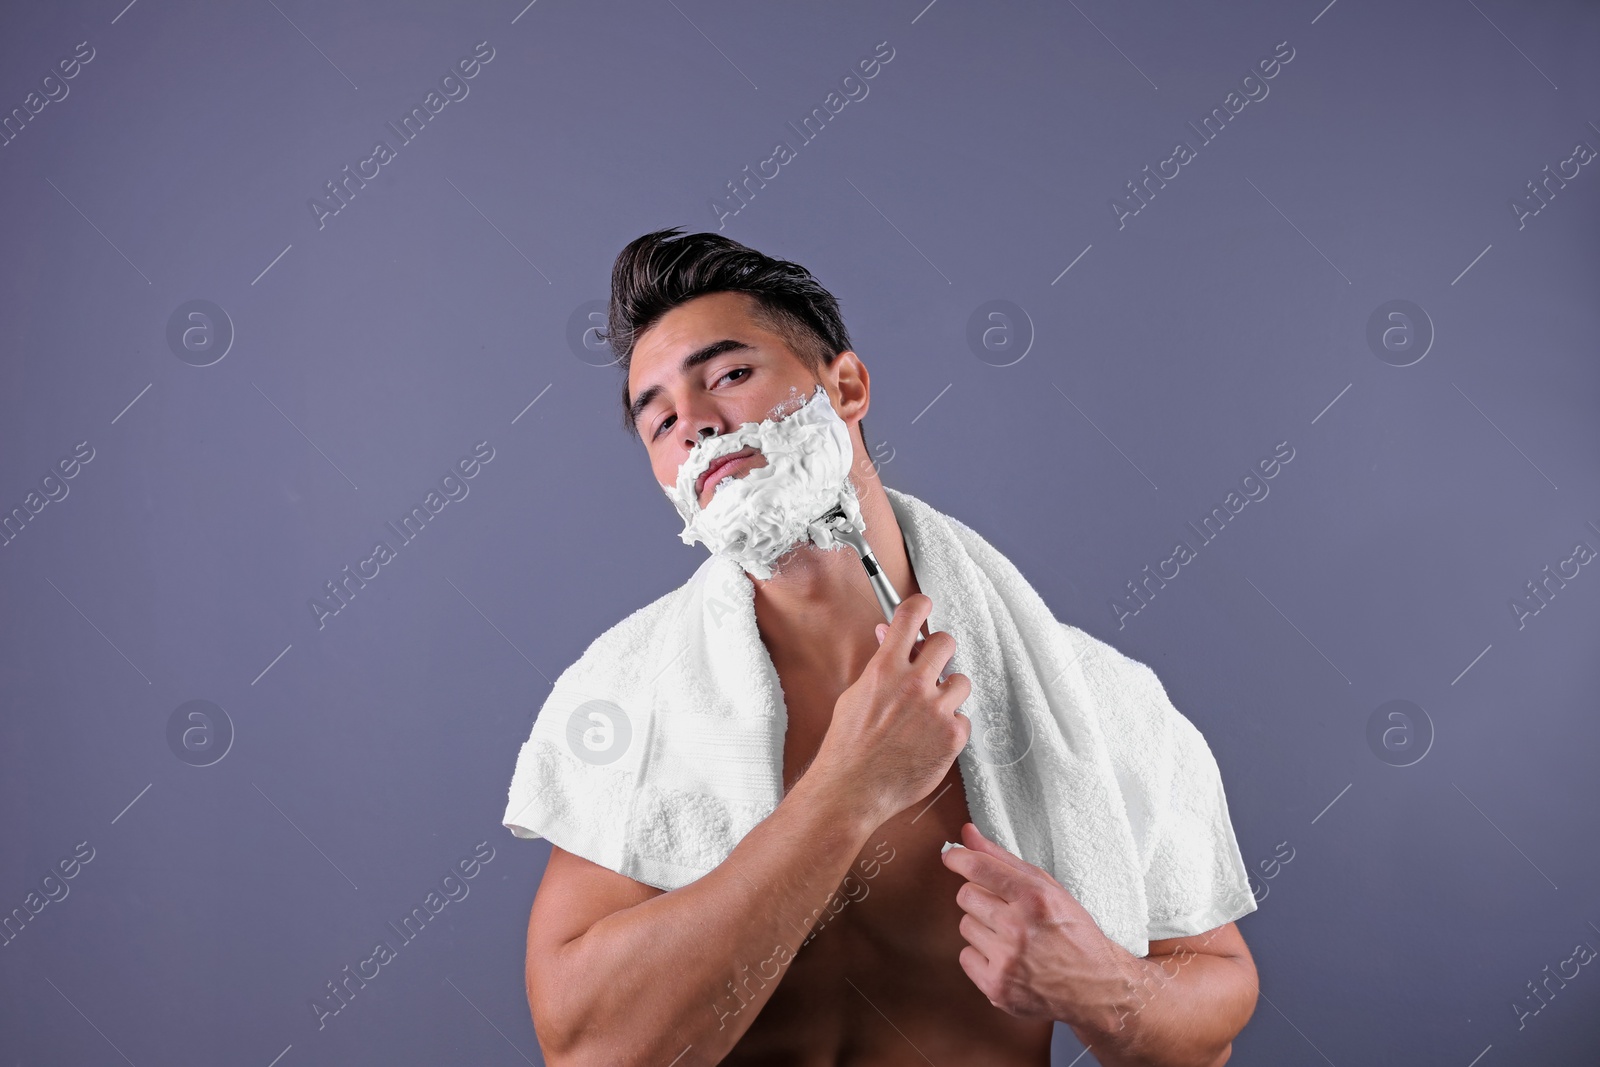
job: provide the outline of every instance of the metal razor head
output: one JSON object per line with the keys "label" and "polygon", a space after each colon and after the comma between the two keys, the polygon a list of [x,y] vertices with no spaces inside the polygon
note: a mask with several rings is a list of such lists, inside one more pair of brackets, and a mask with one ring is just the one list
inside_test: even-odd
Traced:
{"label": "metal razor head", "polygon": [[851,546],[859,555],[864,555],[868,550],[864,539],[848,516],[842,504],[838,504],[810,525],[812,540],[820,546],[831,547],[839,541]]}
{"label": "metal razor head", "polygon": [[[844,515],[842,508],[836,508],[830,514],[831,528],[836,537],[850,546],[865,560],[870,554],[870,549],[862,533]],[[831,519],[837,513],[837,520]]]}

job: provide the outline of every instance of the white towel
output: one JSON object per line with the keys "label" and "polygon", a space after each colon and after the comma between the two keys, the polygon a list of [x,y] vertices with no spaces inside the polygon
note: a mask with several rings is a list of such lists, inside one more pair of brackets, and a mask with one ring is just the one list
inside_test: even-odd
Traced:
{"label": "white towel", "polygon": [[[1050,873],[1086,908],[1106,935],[1136,956],[1146,956],[1149,940],[1199,934],[1256,910],[1215,760],[1203,736],[1171,703],[1152,669],[1055,617],[1015,566],[971,528],[908,494],[886,487],[920,590],[933,600],[928,629],[949,631],[958,643],[949,669],[968,675],[973,689],[961,709],[973,721],[973,736],[957,759],[972,820],[988,838]],[[665,890],[681,887],[711,871],[781,800],[786,712],[778,676],[755,623],[752,582],[736,563],[711,555],[686,583],[635,612],[598,637],[556,681],[518,755],[503,822],[518,838],[539,838],[635,880]]]}

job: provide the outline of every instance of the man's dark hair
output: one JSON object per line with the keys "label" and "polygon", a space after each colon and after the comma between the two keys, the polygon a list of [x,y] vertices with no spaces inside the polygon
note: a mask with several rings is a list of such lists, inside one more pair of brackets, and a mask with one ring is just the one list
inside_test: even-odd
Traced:
{"label": "man's dark hair", "polygon": [[627,376],[637,338],[675,307],[703,294],[726,291],[745,292],[756,299],[756,314],[764,327],[781,336],[814,374],[852,346],[836,300],[804,267],[792,262],[775,259],[717,233],[705,232],[683,235],[680,226],[648,233],[633,240],[619,254],[613,266],[607,328],[601,338],[611,347],[624,374],[622,393],[624,428],[638,436],[629,401]]}

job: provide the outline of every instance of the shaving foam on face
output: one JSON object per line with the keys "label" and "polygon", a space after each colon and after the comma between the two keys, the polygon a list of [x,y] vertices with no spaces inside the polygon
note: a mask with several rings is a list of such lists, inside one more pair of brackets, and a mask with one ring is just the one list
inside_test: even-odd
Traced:
{"label": "shaving foam on face", "polygon": [[[711,553],[731,558],[754,577],[765,580],[773,576],[772,564],[807,539],[826,550],[846,544],[833,535],[835,524],[818,521],[836,506],[844,508],[844,519],[864,533],[865,527],[855,489],[848,476],[854,454],[848,427],[834,409],[824,387],[819,383],[811,399],[790,414],[746,424],[729,433],[697,442],[680,467],[675,486],[660,486],[686,523],[679,537],[686,544],[704,543]],[[723,457],[750,447],[766,458],[765,466],[749,467],[742,476],[727,475],[715,485],[711,501],[701,509],[695,487],[700,475]]]}

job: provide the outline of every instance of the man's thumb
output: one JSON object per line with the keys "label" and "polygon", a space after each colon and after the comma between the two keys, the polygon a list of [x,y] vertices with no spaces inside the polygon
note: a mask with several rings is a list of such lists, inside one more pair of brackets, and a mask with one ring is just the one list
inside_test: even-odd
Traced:
{"label": "man's thumb", "polygon": [[887,624],[880,623],[875,626],[875,635],[880,646],[884,639],[887,629]]}

